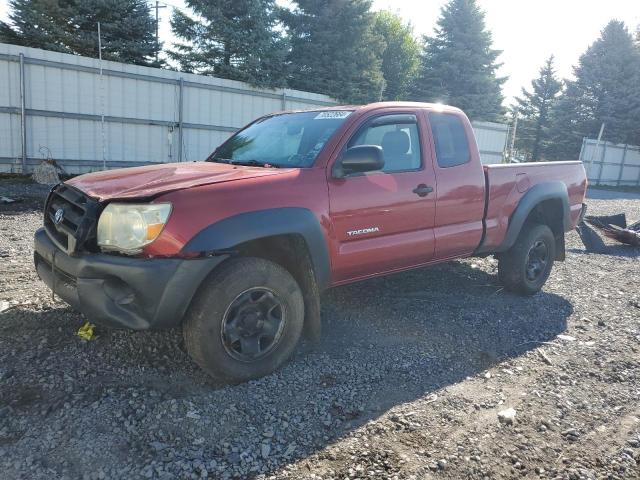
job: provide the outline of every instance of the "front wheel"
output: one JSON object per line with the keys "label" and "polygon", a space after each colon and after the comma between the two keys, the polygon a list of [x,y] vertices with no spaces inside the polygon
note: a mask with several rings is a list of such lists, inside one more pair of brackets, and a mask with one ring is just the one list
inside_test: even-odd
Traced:
{"label": "front wheel", "polygon": [[552,269],[556,254],[555,247],[555,239],[553,233],[547,225],[537,224],[529,224],[524,226],[514,245],[499,257],[498,273],[501,283],[509,290],[526,295],[532,295],[540,291],[547,280]]}
{"label": "front wheel", "polygon": [[291,274],[279,265],[268,260],[247,257],[232,259],[226,262],[205,281],[195,298],[185,318],[183,330],[187,351],[196,363],[216,379],[225,382],[241,382],[269,374],[282,365],[292,353],[300,337],[304,319],[304,306],[302,292]]}

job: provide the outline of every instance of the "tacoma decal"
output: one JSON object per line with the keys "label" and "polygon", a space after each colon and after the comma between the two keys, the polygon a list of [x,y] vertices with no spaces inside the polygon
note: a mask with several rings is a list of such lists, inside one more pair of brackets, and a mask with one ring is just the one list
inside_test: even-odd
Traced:
{"label": "tacoma decal", "polygon": [[357,230],[348,231],[347,233],[350,237],[364,234],[375,233],[380,231],[379,227],[375,226],[377,227],[370,227]]}

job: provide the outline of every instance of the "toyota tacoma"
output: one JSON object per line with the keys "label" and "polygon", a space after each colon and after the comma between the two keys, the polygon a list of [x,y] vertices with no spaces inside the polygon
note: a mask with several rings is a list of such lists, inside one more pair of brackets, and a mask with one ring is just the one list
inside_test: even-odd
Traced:
{"label": "toyota tacoma", "polygon": [[494,255],[499,259],[498,278],[505,288],[528,296],[541,290],[555,262],[565,258],[565,233],[575,228],[582,214],[587,181],[583,165],[579,161],[482,165],[471,124],[461,109],[433,104],[389,102],[356,107],[339,107],[266,115],[234,134],[202,162],[163,164],[85,174],[55,186],[46,201],[43,227],[35,233],[35,264],[39,277],[60,297],[93,322],[107,326],[140,330],[182,326],[188,353],[210,376],[234,383],[266,375],[286,362],[303,333],[316,340],[320,333],[320,292],[330,287],[464,257]]}

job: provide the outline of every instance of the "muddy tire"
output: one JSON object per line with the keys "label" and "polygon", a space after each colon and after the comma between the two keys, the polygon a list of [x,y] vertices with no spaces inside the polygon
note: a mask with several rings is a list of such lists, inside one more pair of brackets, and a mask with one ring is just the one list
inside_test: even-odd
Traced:
{"label": "muddy tire", "polygon": [[552,269],[556,253],[554,235],[548,226],[539,224],[526,224],[523,228],[514,245],[506,252],[500,255],[498,269],[499,280],[508,290],[525,295],[532,295],[540,291],[547,280]]}
{"label": "muddy tire", "polygon": [[237,383],[264,376],[279,368],[292,354],[300,337],[304,320],[304,306],[302,293],[296,281],[284,268],[268,260],[247,257],[231,259],[222,264],[202,285],[192,303],[183,323],[183,332],[187,351],[196,363],[215,379],[227,383]]}

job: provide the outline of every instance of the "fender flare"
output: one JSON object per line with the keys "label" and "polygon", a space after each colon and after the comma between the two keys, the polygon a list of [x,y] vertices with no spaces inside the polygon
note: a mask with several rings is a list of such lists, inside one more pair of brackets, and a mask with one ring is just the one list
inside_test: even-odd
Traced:
{"label": "fender flare", "polygon": [[221,220],[206,227],[194,236],[182,249],[182,253],[206,253],[227,252],[236,246],[245,242],[278,235],[295,234],[301,235],[306,243],[312,264],[316,282],[320,290],[327,288],[330,281],[330,259],[322,228],[315,214],[308,209],[296,207],[284,207],[241,213]]}
{"label": "fender flare", "polygon": [[550,181],[533,185],[520,200],[510,219],[508,228],[504,239],[500,246],[494,251],[498,253],[506,251],[515,243],[520,232],[527,218],[533,209],[540,203],[547,200],[560,200],[562,204],[563,231],[565,232],[571,229],[571,223],[568,191],[566,185],[561,181]]}

